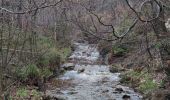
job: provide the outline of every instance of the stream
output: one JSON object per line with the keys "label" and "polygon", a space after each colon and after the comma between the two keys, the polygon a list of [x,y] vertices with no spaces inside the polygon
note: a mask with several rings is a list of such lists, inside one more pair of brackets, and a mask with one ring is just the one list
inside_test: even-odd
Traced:
{"label": "stream", "polygon": [[[62,87],[58,89],[48,91],[46,94],[57,98],[59,98],[55,100],[142,100],[142,97],[132,89],[131,88],[120,85],[120,76],[119,78],[120,73],[111,73],[109,70],[109,65],[103,65],[99,63],[99,61],[100,55],[98,50],[97,49],[97,45],[93,44],[83,43],[74,43],[75,49],[72,54],[69,58],[69,63],[64,64],[63,66],[70,65],[74,66],[74,68],[67,71],[64,75],[60,76],[59,80],[60,79],[65,81],[69,80],[70,84],[67,88],[62,88]],[[73,84],[75,85],[70,85]]]}

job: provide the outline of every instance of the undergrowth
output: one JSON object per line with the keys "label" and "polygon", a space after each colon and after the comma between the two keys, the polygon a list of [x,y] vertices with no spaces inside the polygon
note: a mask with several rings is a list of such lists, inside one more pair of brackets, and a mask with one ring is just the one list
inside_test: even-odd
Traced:
{"label": "undergrowth", "polygon": [[139,71],[137,70],[132,70],[128,72],[124,73],[126,74],[121,75],[121,79],[122,78],[120,82],[130,86],[134,88],[142,93],[146,94],[155,90],[159,88],[159,84],[155,82],[150,73],[148,73],[146,69],[142,70]]}

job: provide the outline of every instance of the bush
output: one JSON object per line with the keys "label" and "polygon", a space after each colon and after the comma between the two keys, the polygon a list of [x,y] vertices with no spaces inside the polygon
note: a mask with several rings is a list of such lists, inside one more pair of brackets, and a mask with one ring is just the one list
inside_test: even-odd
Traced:
{"label": "bush", "polygon": [[42,67],[45,67],[50,65],[50,61],[53,62],[55,61],[62,62],[66,61],[67,57],[69,56],[71,52],[71,48],[67,47],[69,48],[64,47],[66,48],[59,48],[61,49],[55,48],[50,48],[46,54],[39,58],[38,65]]}
{"label": "bush", "polygon": [[17,89],[16,90],[16,94],[14,95],[15,94],[10,95],[10,100],[26,100],[31,98],[31,100],[41,100],[42,96],[42,94],[36,90],[34,89],[29,89],[26,87],[21,87]]}
{"label": "bush", "polygon": [[145,79],[144,82],[142,82],[139,86],[139,90],[146,94],[147,93],[152,92],[152,91],[157,89],[158,88],[158,84],[151,79],[147,78],[149,79]]}
{"label": "bush", "polygon": [[25,88],[19,88],[16,93],[16,96],[20,98],[24,98],[28,96],[29,94],[27,89]]}
{"label": "bush", "polygon": [[15,74],[19,80],[20,79],[22,81],[26,81],[26,80],[31,78],[31,79],[35,78],[33,79],[41,77],[40,76],[40,70],[37,66],[33,64],[30,64],[24,67],[19,69],[19,67],[16,71]]}
{"label": "bush", "polygon": [[16,75],[17,79],[23,81],[27,79],[27,76],[25,72],[25,68],[22,68],[18,67],[15,72],[15,77]]}
{"label": "bush", "polygon": [[47,37],[42,36],[40,37],[39,37],[37,41],[39,43],[36,43],[40,45],[38,45],[39,47],[37,48],[47,48],[45,49],[54,47],[54,45],[53,40]]}
{"label": "bush", "polygon": [[33,64],[28,65],[26,66],[24,71],[25,71],[26,76],[31,78],[35,78],[40,76],[40,72],[39,68],[35,65]]}
{"label": "bush", "polygon": [[46,77],[46,78],[52,75],[53,73],[49,70],[51,69],[45,68],[41,69],[40,77],[41,76],[42,77]]}

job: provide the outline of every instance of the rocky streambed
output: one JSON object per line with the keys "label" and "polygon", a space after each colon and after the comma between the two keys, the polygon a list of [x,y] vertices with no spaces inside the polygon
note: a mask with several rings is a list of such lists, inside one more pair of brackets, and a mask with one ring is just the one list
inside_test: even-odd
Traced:
{"label": "rocky streambed", "polygon": [[[65,74],[59,77],[59,79],[65,81],[69,80],[70,84],[75,84],[66,87],[68,88],[62,88],[62,86],[53,90],[48,90],[46,94],[50,96],[55,98],[55,100],[141,100],[142,98],[139,94],[134,92],[133,89],[120,85],[119,78],[120,73],[111,73],[109,70],[110,65],[101,65],[99,62],[99,51],[97,50],[97,46],[93,44],[83,43],[75,43],[75,49],[71,56],[68,58],[70,59],[69,63],[62,65],[62,68],[67,70]],[[64,87],[64,83],[63,86]]]}

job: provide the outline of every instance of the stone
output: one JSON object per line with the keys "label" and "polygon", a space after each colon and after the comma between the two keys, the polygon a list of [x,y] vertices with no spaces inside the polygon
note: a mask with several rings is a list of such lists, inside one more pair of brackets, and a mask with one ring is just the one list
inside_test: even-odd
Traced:
{"label": "stone", "polygon": [[64,73],[65,71],[64,67],[63,69],[62,67],[60,70],[60,73]]}
{"label": "stone", "polygon": [[84,40],[77,40],[78,43],[86,43],[86,41]]}
{"label": "stone", "polygon": [[68,100],[68,98],[63,95],[59,95],[55,93],[54,93],[51,91],[46,91],[46,95],[43,96],[43,100]]}
{"label": "stone", "polygon": [[121,88],[117,88],[114,90],[120,93],[122,93],[124,90]]}
{"label": "stone", "polygon": [[109,69],[111,73],[115,73],[119,72],[118,68],[112,67],[109,68]]}
{"label": "stone", "polygon": [[78,70],[78,73],[82,73],[86,70],[85,69],[82,69]]}
{"label": "stone", "polygon": [[108,90],[103,90],[102,93],[106,93],[110,91]]}
{"label": "stone", "polygon": [[65,70],[74,70],[75,64],[73,63],[68,63],[64,64],[60,67],[63,68]]}
{"label": "stone", "polygon": [[77,94],[79,92],[70,91],[72,92],[70,92],[67,94],[74,95],[72,94]]}
{"label": "stone", "polygon": [[128,95],[123,95],[122,99],[123,98],[125,100],[130,100],[131,97]]}

